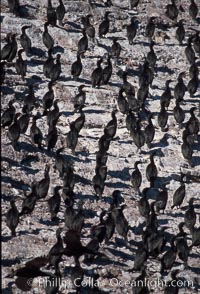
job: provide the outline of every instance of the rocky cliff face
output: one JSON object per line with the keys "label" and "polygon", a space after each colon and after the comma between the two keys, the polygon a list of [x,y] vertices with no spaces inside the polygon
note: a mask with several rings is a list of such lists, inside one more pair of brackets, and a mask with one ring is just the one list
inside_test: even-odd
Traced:
{"label": "rocky cliff face", "polygon": [[[149,153],[156,151],[155,161],[158,171],[158,178],[149,196],[149,202],[154,201],[163,182],[169,181],[168,189],[169,197],[165,213],[158,216],[160,226],[167,225],[168,240],[178,232],[178,225],[183,219],[190,197],[199,197],[200,185],[200,142],[198,137],[193,146],[192,168],[182,156],[181,149],[183,129],[176,122],[173,115],[175,100],[173,95],[168,111],[169,116],[166,133],[161,131],[157,119],[160,108],[160,96],[164,92],[166,79],[171,79],[172,94],[180,72],[185,71],[184,81],[187,86],[189,79],[189,65],[185,56],[186,40],[195,30],[199,30],[199,24],[191,19],[188,12],[188,0],[180,1],[185,12],[180,12],[179,17],[185,20],[186,37],[181,47],[175,37],[176,26],[164,14],[166,4],[171,1],[147,1],[141,0],[137,9],[130,10],[128,1],[112,0],[113,4],[109,9],[100,1],[94,3],[92,9],[86,1],[69,1],[63,0],[66,10],[63,27],[49,27],[49,32],[55,40],[53,55],[61,54],[62,73],[54,87],[55,99],[59,99],[58,105],[62,114],[58,122],[59,137],[56,148],[61,147],[61,140],[69,130],[69,124],[79,116],[74,110],[73,103],[79,84],[86,84],[86,102],[84,110],[86,121],[78,139],[75,156],[67,147],[63,152],[68,160],[73,162],[76,182],[74,190],[76,202],[81,199],[84,203],[85,224],[82,234],[82,243],[87,244],[90,239],[90,227],[99,222],[100,209],[108,209],[112,193],[116,189],[121,190],[126,206],[124,213],[131,227],[128,235],[129,245],[125,244],[116,232],[109,245],[105,245],[101,250],[109,256],[109,261],[97,260],[89,266],[83,265],[86,277],[92,276],[95,269],[99,275],[100,290],[110,293],[132,293],[131,287],[125,285],[124,281],[133,281],[140,273],[127,271],[133,268],[136,248],[141,240],[141,227],[145,219],[140,216],[137,206],[137,201],[140,197],[130,184],[130,177],[136,160],[142,161],[139,167],[143,177],[141,189],[149,186],[145,173],[149,160]],[[25,191],[29,191],[31,182],[43,178],[45,163],[50,164],[50,187],[47,199],[52,196],[53,188],[63,183],[53,168],[55,160],[48,152],[38,150],[30,141],[30,126],[25,135],[21,135],[19,141],[19,151],[15,152],[9,143],[6,130],[2,130],[2,235],[3,293],[21,293],[11,279],[4,277],[33,257],[48,254],[50,248],[56,242],[55,233],[58,226],[64,226],[64,202],[58,215],[61,223],[52,225],[46,201],[39,201],[31,216],[23,216],[16,230],[16,237],[10,237],[10,232],[5,223],[5,215],[10,206],[10,199],[14,196],[18,209],[20,210]],[[154,82],[145,106],[153,113],[152,121],[155,128],[155,136],[150,150],[145,144],[139,153],[126,127],[126,116],[119,111],[117,113],[117,130],[115,138],[110,143],[107,165],[108,170],[102,203],[95,198],[92,181],[95,171],[96,153],[98,149],[98,140],[103,134],[103,128],[111,119],[112,109],[118,109],[117,100],[119,90],[122,85],[122,80],[117,73],[121,70],[127,70],[129,82],[134,85],[137,94],[139,86],[138,77],[140,68],[149,50],[149,40],[144,35],[145,27],[150,16],[157,16],[154,38],[155,44],[154,48],[157,58]],[[16,33],[18,46],[20,48],[19,38],[22,26],[31,25],[27,32],[32,42],[32,55],[23,57],[27,64],[27,74],[24,81],[17,74],[13,64],[6,65],[6,75],[2,86],[1,101],[2,110],[6,109],[10,100],[16,98],[15,106],[17,111],[21,111],[23,99],[27,92],[27,84],[34,83],[34,91],[39,107],[33,110],[33,114],[42,113],[42,99],[48,88],[48,80],[43,73],[43,64],[47,57],[47,51],[42,41],[43,25],[46,20],[47,1],[32,1],[20,0],[22,17],[15,17],[9,12],[7,1],[3,0],[1,4],[1,38],[3,47],[7,32]],[[89,13],[93,15],[92,23],[95,27],[98,44],[89,43],[89,49],[82,60],[83,70],[78,81],[71,79],[71,65],[76,59],[77,43],[82,35],[80,17]],[[106,67],[106,56],[111,49],[113,36],[120,38],[119,42],[123,49],[118,61],[112,60],[113,72],[110,82],[98,88],[91,88],[91,73],[96,67],[96,62],[100,57],[104,57],[103,66]],[[180,276],[194,283],[194,287],[181,288],[179,293],[197,293],[195,288],[199,283],[199,267],[198,248],[194,246],[189,257],[189,269],[184,269],[182,261],[177,257],[176,267],[181,269]],[[179,179],[180,171],[186,175],[186,195],[181,209],[171,210],[173,194],[180,184]],[[182,106],[185,112],[185,123],[190,117],[189,111],[192,106],[197,106],[196,117],[199,115],[200,92],[200,87],[192,98],[187,91]],[[103,18],[104,14],[108,10],[112,12],[109,33],[102,39],[98,39],[98,27]],[[135,16],[139,23],[133,46],[128,44],[125,25],[130,23],[131,16]],[[149,279],[159,278],[160,263],[158,259],[147,259],[147,274]],[[65,281],[70,278],[69,268],[73,263],[73,258],[64,258],[61,267]],[[45,138],[48,130],[45,116],[36,121]],[[36,279],[31,293],[44,293],[44,286],[38,287]],[[38,158],[29,164],[22,164],[22,160],[30,154]],[[163,288],[150,287],[153,293],[164,293]],[[141,121],[142,129],[148,124],[145,116]],[[169,28],[162,30],[160,22],[165,24],[169,23]],[[195,206],[195,212],[200,215],[199,201]],[[188,232],[188,244],[191,244],[191,236]],[[59,2],[53,0],[52,3],[55,8]],[[196,226],[200,225],[198,216]],[[170,280],[170,274],[164,278]],[[196,61],[199,65],[199,55]],[[116,277],[112,284],[109,282]],[[62,289],[62,293],[69,293]]]}

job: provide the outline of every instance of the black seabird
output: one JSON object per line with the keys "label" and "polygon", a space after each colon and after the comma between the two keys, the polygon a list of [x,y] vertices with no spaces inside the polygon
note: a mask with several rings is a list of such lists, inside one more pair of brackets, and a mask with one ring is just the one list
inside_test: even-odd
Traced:
{"label": "black seabird", "polygon": [[56,9],[56,16],[60,26],[63,26],[63,20],[66,12],[65,7],[62,0],[59,0],[59,4],[57,8]]}
{"label": "black seabird", "polygon": [[104,20],[102,22],[99,26],[99,31],[98,29],[99,37],[101,38],[105,37],[105,35],[109,32],[109,28],[110,22],[108,17],[111,12],[107,11],[104,16]]}
{"label": "black seabird", "polygon": [[20,43],[23,49],[25,50],[27,56],[31,51],[31,49],[32,43],[31,45],[31,40],[27,34],[26,33],[26,29],[30,28],[32,26],[24,26],[20,29],[22,30],[22,34],[20,36]]}

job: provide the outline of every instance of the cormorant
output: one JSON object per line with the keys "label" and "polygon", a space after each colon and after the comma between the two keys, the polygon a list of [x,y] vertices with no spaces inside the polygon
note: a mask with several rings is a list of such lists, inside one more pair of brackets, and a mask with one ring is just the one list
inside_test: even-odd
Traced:
{"label": "cormorant", "polygon": [[75,125],[73,121],[70,125],[70,130],[67,134],[66,138],[66,142],[67,148],[71,149],[72,150],[72,154],[75,154],[75,149],[78,142],[78,133],[75,127]]}
{"label": "cormorant", "polygon": [[13,199],[12,198],[10,202],[11,208],[7,211],[6,216],[6,224],[10,230],[12,235],[12,236],[16,236],[16,232],[15,231],[18,225],[19,221],[19,212],[15,204],[15,200]]}
{"label": "cormorant", "polygon": [[78,133],[79,135],[79,133],[83,127],[85,122],[85,115],[81,107],[80,111],[81,115],[74,121],[74,126],[76,130]]}
{"label": "cormorant", "polygon": [[18,120],[19,128],[20,126],[20,132],[21,134],[25,134],[28,128],[30,119],[30,113],[28,111],[28,107],[26,106],[25,105],[22,109],[23,114],[22,114]]}
{"label": "cormorant", "polygon": [[32,120],[32,126],[30,128],[30,136],[33,143],[34,144],[38,145],[38,148],[42,149],[40,148],[42,148],[41,144],[42,145],[43,136],[41,130],[37,127],[36,122],[36,120],[40,117],[34,116]]}
{"label": "cormorant", "polygon": [[188,82],[187,89],[190,95],[190,97],[194,97],[192,96],[197,92],[198,88],[198,87],[200,83],[198,76],[197,75],[195,76]]}
{"label": "cormorant", "polygon": [[140,129],[142,128],[140,126],[141,119],[139,118],[136,124],[136,128],[131,130],[130,132],[130,136],[132,137],[134,143],[138,149],[139,151],[143,145],[144,147],[145,141],[144,131]]}
{"label": "cormorant", "polygon": [[199,70],[198,67],[196,63],[195,63],[191,65],[189,69],[189,74],[191,79],[195,77],[196,76],[197,78],[199,74]]}
{"label": "cormorant", "polygon": [[48,130],[48,133],[46,139],[47,150],[50,151],[56,146],[58,136],[58,132],[56,126],[50,126]]}
{"label": "cormorant", "polygon": [[22,79],[23,81],[25,76],[26,76],[27,66],[25,62],[22,57],[22,53],[24,52],[24,49],[20,49],[18,52],[18,58],[16,60],[15,66],[17,74],[20,75],[21,75]]}
{"label": "cormorant", "polygon": [[154,77],[154,71],[150,66],[148,61],[146,59],[145,61],[140,72],[139,81],[139,86],[141,87],[142,85],[149,86],[149,84],[152,88],[152,84]]}
{"label": "cormorant", "polygon": [[66,12],[65,7],[62,0],[59,0],[59,4],[56,9],[56,17],[58,21],[60,26],[63,26],[63,22],[62,22],[64,18]]}
{"label": "cormorant", "polygon": [[54,50],[50,49],[48,51],[48,57],[46,61],[44,62],[43,67],[43,71],[44,75],[48,78],[50,77],[50,72],[51,72],[54,65],[54,58],[52,56],[52,51]]}
{"label": "cormorant", "polygon": [[198,13],[198,7],[194,0],[190,0],[191,4],[190,2],[189,11],[189,15],[190,15],[192,19],[196,21],[196,20]]}
{"label": "cormorant", "polygon": [[54,99],[54,92],[53,88],[54,82],[50,81],[48,84],[48,90],[45,94],[42,100],[43,104],[43,108],[44,110],[43,115],[47,115],[49,109],[52,107]]}
{"label": "cormorant", "polygon": [[20,211],[19,216],[25,215],[27,214],[31,214],[33,211],[35,207],[37,199],[37,196],[35,192],[36,182],[33,182],[31,186],[31,192],[27,197],[26,193],[24,193],[25,197],[22,203],[21,213]]}
{"label": "cormorant", "polygon": [[48,0],[47,15],[47,19],[48,23],[52,25],[52,26],[56,26],[57,18],[56,11],[53,7],[51,1],[52,0]]}
{"label": "cormorant", "polygon": [[149,40],[152,40],[155,30],[155,26],[156,28],[154,21],[156,18],[157,17],[150,17],[150,18],[146,26],[145,31],[145,36],[149,38]]}
{"label": "cormorant", "polygon": [[111,55],[108,55],[107,61],[107,65],[104,69],[103,67],[102,74],[102,81],[101,81],[103,85],[109,84],[108,83],[111,77],[112,73],[112,63],[110,59],[111,59]]}
{"label": "cormorant", "polygon": [[32,111],[34,109],[36,102],[36,98],[34,92],[34,84],[29,84],[28,87],[28,94],[25,96],[24,101],[24,107],[26,107],[28,111]]}
{"label": "cormorant", "polygon": [[150,207],[147,197],[147,193],[149,189],[150,188],[144,188],[142,192],[142,196],[137,203],[140,215],[146,218],[149,216],[150,211]]}
{"label": "cormorant", "polygon": [[112,194],[112,203],[110,205],[111,208],[117,207],[121,206],[119,205],[124,202],[124,200],[121,194],[121,191],[119,190],[114,190]]}
{"label": "cormorant", "polygon": [[59,227],[56,231],[56,235],[57,241],[51,248],[47,256],[48,262],[48,266],[53,266],[55,268],[56,274],[60,274],[59,264],[62,260],[62,254],[60,254],[60,250],[61,252],[64,248],[63,245],[63,241],[61,235],[61,234],[63,230],[60,228]]}
{"label": "cormorant", "polygon": [[133,45],[133,39],[135,38],[137,31],[137,25],[135,20],[137,19],[134,17],[131,18],[131,23],[128,25],[127,26],[126,30],[127,36],[129,43],[129,45]]}
{"label": "cormorant", "polygon": [[189,209],[185,212],[184,219],[185,226],[190,230],[195,227],[196,221],[196,214],[194,208],[193,202],[198,199],[194,198],[193,196],[191,199],[190,197],[189,204]]}
{"label": "cormorant", "polygon": [[76,46],[78,46],[77,53],[78,54],[82,57],[84,57],[84,53],[88,50],[88,40],[85,29],[82,30],[83,37],[78,41],[78,45]]}
{"label": "cormorant", "polygon": [[170,182],[166,182],[162,184],[162,189],[159,193],[156,198],[156,204],[155,202],[156,211],[159,213],[161,209],[163,211],[163,215],[167,204],[168,198],[168,192],[166,186]]}
{"label": "cormorant", "polygon": [[155,182],[154,181],[157,177],[158,173],[157,168],[154,162],[154,156],[157,154],[154,152],[150,154],[150,163],[147,165],[146,170],[146,177],[149,182],[150,182],[151,186],[153,186],[151,185]]}
{"label": "cormorant", "polygon": [[196,53],[199,54],[200,54],[200,33],[198,30],[193,36],[192,40],[193,42],[193,47]]}
{"label": "cormorant", "polygon": [[170,20],[171,18],[171,20],[176,22],[177,20],[177,16],[178,18],[179,11],[176,5],[175,0],[171,0],[171,4],[169,4],[166,6],[166,10],[165,14]]}
{"label": "cormorant", "polygon": [[145,128],[144,130],[145,142],[147,144],[148,148],[151,148],[151,142],[153,141],[155,133],[155,129],[152,122],[152,116],[153,116],[151,112],[148,116],[148,124]]}
{"label": "cormorant", "polygon": [[189,137],[191,136],[186,133],[184,133],[183,140],[183,144],[181,146],[181,151],[184,158],[185,159],[188,161],[191,166],[192,166],[192,162],[193,148],[189,141],[188,137]]}
{"label": "cormorant", "polygon": [[44,178],[42,179],[38,182],[36,182],[35,188],[35,192],[38,199],[43,199],[47,196],[49,188],[50,182],[50,178],[49,173],[50,169],[50,165],[47,164],[45,167],[44,174]]}
{"label": "cormorant", "polygon": [[154,68],[156,64],[157,58],[156,54],[155,54],[153,46],[155,45],[155,42],[151,41],[150,46],[150,52],[148,52],[146,59],[148,62],[150,67]]}
{"label": "cormorant", "polygon": [[192,107],[189,112],[190,112],[191,117],[190,118],[187,122],[185,126],[188,130],[190,134],[194,134],[197,135],[199,131],[199,121],[196,117],[194,113],[194,112],[197,108],[196,107]]}
{"label": "cormorant", "polygon": [[182,203],[185,197],[185,183],[183,182],[184,176],[184,174],[181,174],[181,176],[180,180],[181,184],[176,190],[174,193],[173,198],[173,205],[171,206],[172,210],[175,206],[179,208]]}
{"label": "cormorant", "polygon": [[64,150],[63,146],[62,148],[57,149],[55,153],[55,166],[54,168],[58,170],[60,178],[63,178],[63,176],[65,169],[66,165],[65,167],[66,164],[65,159],[63,156],[64,155],[59,154]]}
{"label": "cormorant", "polygon": [[86,17],[82,17],[81,20],[84,27],[85,31],[87,35],[92,41],[93,43],[95,39],[95,30],[94,26],[90,23],[90,18],[93,17],[91,14],[87,15]]}
{"label": "cormorant", "polygon": [[111,49],[111,56],[114,58],[118,59],[120,56],[121,51],[122,49],[120,43],[117,42],[118,38],[117,40],[117,37],[114,37],[113,39],[113,43]]}
{"label": "cormorant", "polygon": [[162,132],[165,132],[165,128],[167,124],[168,118],[168,114],[165,108],[165,105],[163,104],[161,104],[161,108],[159,113],[158,114],[158,124],[161,129]]}
{"label": "cormorant", "polygon": [[109,19],[108,17],[111,12],[109,11],[107,11],[104,16],[104,19],[99,26],[98,33],[99,33],[99,37],[101,38],[106,37],[104,36],[108,33],[109,29],[109,25],[110,25]]}
{"label": "cormorant", "polygon": [[117,99],[117,103],[119,110],[122,114],[128,114],[129,110],[129,105],[126,99],[123,95],[124,91],[125,92],[124,88],[121,88],[119,91],[119,93]]}
{"label": "cormorant", "polygon": [[91,80],[92,86],[94,89],[97,85],[99,87],[102,80],[102,69],[101,64],[103,60],[102,59],[101,57],[97,62],[97,68],[94,69],[91,75]]}
{"label": "cormorant", "polygon": [[24,26],[20,29],[22,30],[22,34],[20,36],[20,43],[22,47],[26,53],[27,57],[28,55],[31,51],[31,49],[32,43],[31,45],[31,40],[27,34],[26,33],[26,29],[30,28],[32,26]]}
{"label": "cormorant", "polygon": [[191,243],[190,248],[195,247],[193,246],[198,246],[196,247],[200,246],[200,227],[196,228],[194,227],[190,230],[192,237],[192,245]]}
{"label": "cormorant", "polygon": [[138,246],[138,247],[136,251],[134,263],[134,267],[133,269],[134,271],[138,271],[143,270],[145,266],[145,262],[146,262],[149,256],[148,252],[143,244],[142,246]]}
{"label": "cormorant", "polygon": [[106,213],[105,211],[102,211],[100,215],[100,223],[91,227],[91,234],[92,238],[97,238],[99,244],[100,242],[100,244],[104,241],[106,234],[106,228],[104,224],[103,225],[104,221],[103,218]]}
{"label": "cormorant", "polygon": [[8,137],[11,142],[14,149],[15,150],[16,150],[17,144],[17,142],[20,136],[20,127],[18,121],[19,120],[17,120],[20,115],[20,113],[16,113],[14,117],[14,119],[13,123],[9,126],[7,136],[8,134]]}
{"label": "cormorant", "polygon": [[46,22],[44,25],[44,31],[42,35],[42,39],[44,44],[47,48],[49,50],[53,48],[54,44],[54,40],[50,34],[48,32],[48,28],[49,22]]}
{"label": "cormorant", "polygon": [[175,119],[178,124],[182,124],[185,118],[185,114],[184,110],[180,107],[180,104],[178,100],[176,100],[176,105],[173,110],[173,114]]}
{"label": "cormorant", "polygon": [[137,125],[137,121],[135,116],[132,110],[130,108],[129,111],[126,117],[126,126],[128,131],[134,130],[135,129]]}
{"label": "cormorant", "polygon": [[110,120],[104,128],[104,134],[110,138],[113,139],[116,133],[117,129],[117,123],[116,112],[114,109],[111,114],[112,118],[112,120]]}
{"label": "cormorant", "polygon": [[82,108],[85,104],[86,98],[86,92],[82,89],[86,86],[83,84],[78,87],[78,92],[75,97],[74,100],[74,112],[80,112]]}
{"label": "cormorant", "polygon": [[18,48],[16,40],[16,34],[9,34],[8,38],[7,39],[8,43],[1,49],[1,57],[0,59],[3,60],[7,60],[8,62],[12,62],[15,57],[17,53],[17,48]]}
{"label": "cormorant", "polygon": [[148,238],[147,240],[149,255],[150,255],[155,258],[156,257],[163,252],[163,249],[166,244],[166,240],[165,233],[164,234],[165,230],[169,227],[162,227],[160,231],[156,230],[156,231],[151,233]]}
{"label": "cormorant", "polygon": [[65,193],[67,191],[65,190],[69,190],[73,191],[75,183],[75,178],[73,165],[69,163],[67,164],[65,164],[65,169],[63,175],[63,187]]}
{"label": "cormorant", "polygon": [[71,74],[75,80],[79,77],[82,71],[82,64],[80,55],[78,52],[77,56],[77,60],[76,61],[72,63],[71,70]]}
{"label": "cormorant", "polygon": [[123,237],[126,242],[127,240],[127,235],[129,230],[129,226],[128,222],[123,213],[123,211],[126,206],[127,205],[122,205],[122,206],[115,208],[112,209],[111,214],[112,217],[115,223],[115,227],[118,234]]}
{"label": "cormorant", "polygon": [[187,235],[184,231],[181,236],[180,232],[177,237],[176,235],[175,243],[176,242],[177,253],[179,257],[184,263],[185,268],[188,268],[188,263],[189,251],[190,251],[189,247],[187,243]]}
{"label": "cormorant", "polygon": [[148,97],[149,95],[149,83],[148,85],[145,81],[145,83],[142,83],[139,88],[137,94],[137,99],[140,107],[141,107],[145,104],[144,103]]}
{"label": "cormorant", "polygon": [[56,58],[56,62],[53,66],[50,72],[49,73],[49,77],[51,80],[52,81],[56,81],[59,77],[61,73],[61,61],[60,63],[61,55],[59,54],[57,54]]}
{"label": "cormorant", "polygon": [[58,105],[59,99],[56,99],[53,104],[54,108],[54,109],[48,112],[47,117],[47,123],[49,127],[56,126],[58,120],[60,116],[59,108]]}
{"label": "cormorant", "polygon": [[13,105],[13,104],[15,101],[15,99],[11,99],[13,100],[10,100],[8,104],[8,108],[3,112],[1,119],[2,126],[3,128],[6,127],[10,126],[12,124],[14,116],[15,116],[16,109],[15,108]]}
{"label": "cormorant", "polygon": [[185,85],[183,80],[183,76],[185,76],[185,72],[181,72],[178,77],[178,82],[175,87],[174,90],[174,95],[175,99],[179,101],[180,102],[182,102],[186,91],[187,89]]}
{"label": "cormorant", "polygon": [[142,175],[139,169],[138,170],[138,166],[141,162],[140,161],[136,161],[134,164],[134,170],[131,175],[130,181],[133,188],[137,190],[139,190],[140,187],[142,182]]}
{"label": "cormorant", "polygon": [[176,259],[177,249],[174,243],[176,236],[173,236],[170,242],[171,247],[168,251],[167,250],[164,254],[161,259],[161,267],[160,271],[162,275],[164,271],[167,270],[171,269]]}
{"label": "cormorant", "polygon": [[178,27],[175,34],[177,41],[178,39],[179,45],[182,45],[182,43],[185,37],[185,31],[183,23],[183,19],[179,20],[179,21],[177,25]]}
{"label": "cormorant", "polygon": [[188,61],[190,65],[194,64],[196,60],[195,52],[192,46],[192,44],[193,36],[192,36],[188,38],[187,45],[185,49],[185,54]]}

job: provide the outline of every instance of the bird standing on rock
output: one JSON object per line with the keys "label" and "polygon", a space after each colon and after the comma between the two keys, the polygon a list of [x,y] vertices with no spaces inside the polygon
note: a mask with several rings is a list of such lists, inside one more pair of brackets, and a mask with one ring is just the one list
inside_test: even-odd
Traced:
{"label": "bird standing on rock", "polygon": [[27,57],[28,55],[31,51],[31,45],[32,47],[31,40],[27,34],[26,33],[26,29],[31,28],[31,26],[24,26],[20,29],[22,30],[22,34],[20,36],[20,43],[22,47],[25,50]]}
{"label": "bird standing on rock", "polygon": [[180,180],[181,184],[174,193],[173,198],[173,205],[171,206],[172,210],[175,206],[180,208],[180,206],[182,203],[185,197],[186,192],[185,189],[185,183],[183,182],[184,176],[184,174],[181,174],[181,176]]}
{"label": "bird standing on rock", "polygon": [[104,16],[104,20],[103,21],[99,26],[99,37],[101,38],[105,37],[105,36],[109,31],[109,29],[110,23],[108,15],[112,13],[109,11],[107,11]]}
{"label": "bird standing on rock", "polygon": [[39,120],[39,117],[35,116],[34,116],[32,121],[32,125],[30,129],[30,136],[33,143],[34,144],[36,144],[40,149],[42,148],[42,144],[43,136],[41,131],[38,126],[37,128],[36,122],[38,118]]}
{"label": "bird standing on rock", "polygon": [[42,35],[42,39],[44,44],[47,48],[49,50],[53,48],[54,44],[54,40],[50,34],[49,35],[48,28],[49,22],[46,22],[44,25],[44,31]]}
{"label": "bird standing on rock", "polygon": [[171,4],[168,4],[166,7],[166,11],[165,13],[167,17],[173,21],[177,22],[175,21],[177,21],[177,16],[178,18],[179,11],[176,5],[175,0],[171,0]]}
{"label": "bird standing on rock", "polygon": [[80,55],[78,52],[77,56],[77,60],[73,63],[72,62],[71,70],[71,74],[75,80],[79,77],[82,71],[82,64]]}
{"label": "bird standing on rock", "polygon": [[149,39],[151,42],[155,31],[155,26],[156,28],[154,21],[156,18],[157,17],[150,17],[150,18],[146,26],[145,31],[145,36],[149,38]]}
{"label": "bird standing on rock", "polygon": [[96,86],[99,87],[101,83],[102,79],[102,73],[103,75],[101,64],[103,61],[103,60],[101,57],[97,62],[97,68],[95,68],[91,75],[91,79],[92,87],[95,88]]}
{"label": "bird standing on rock", "polygon": [[137,190],[139,190],[140,187],[142,182],[142,175],[138,167],[138,166],[141,162],[140,161],[136,161],[134,164],[134,171],[132,172],[130,180],[133,188]]}
{"label": "bird standing on rock", "polygon": [[52,25],[52,26],[56,26],[57,18],[56,11],[53,7],[52,5],[52,1],[50,0],[48,0],[47,15],[47,19],[48,23]]}
{"label": "bird standing on rock", "polygon": [[20,75],[21,75],[22,79],[23,81],[25,76],[26,76],[27,66],[25,62],[22,57],[22,53],[24,52],[24,49],[20,49],[18,52],[18,58],[16,60],[15,66],[17,74]]}
{"label": "bird standing on rock", "polygon": [[14,198],[13,200],[12,198],[10,202],[11,208],[7,211],[6,216],[6,224],[11,231],[12,236],[16,236],[16,232],[15,231],[18,225],[19,221],[19,212],[15,204]]}
{"label": "bird standing on rock", "polygon": [[63,26],[63,20],[66,12],[65,7],[62,0],[59,0],[59,6],[57,6],[56,11],[56,16],[60,26]]}
{"label": "bird standing on rock", "polygon": [[15,57],[16,57],[18,45],[17,44],[16,38],[16,34],[10,34],[6,36],[8,37],[7,39],[8,43],[1,49],[1,54],[0,59],[3,60],[7,60],[8,62],[12,62]]}
{"label": "bird standing on rock", "polygon": [[126,32],[129,43],[129,45],[133,45],[133,39],[135,38],[137,31],[137,29],[136,18],[134,17],[131,18],[131,22],[130,24],[126,26]]}
{"label": "bird standing on rock", "polygon": [[8,137],[11,142],[14,149],[15,151],[17,147],[17,142],[20,136],[20,128],[18,120],[18,118],[20,115],[20,113],[16,113],[14,117],[14,122],[9,126],[8,131]]}

